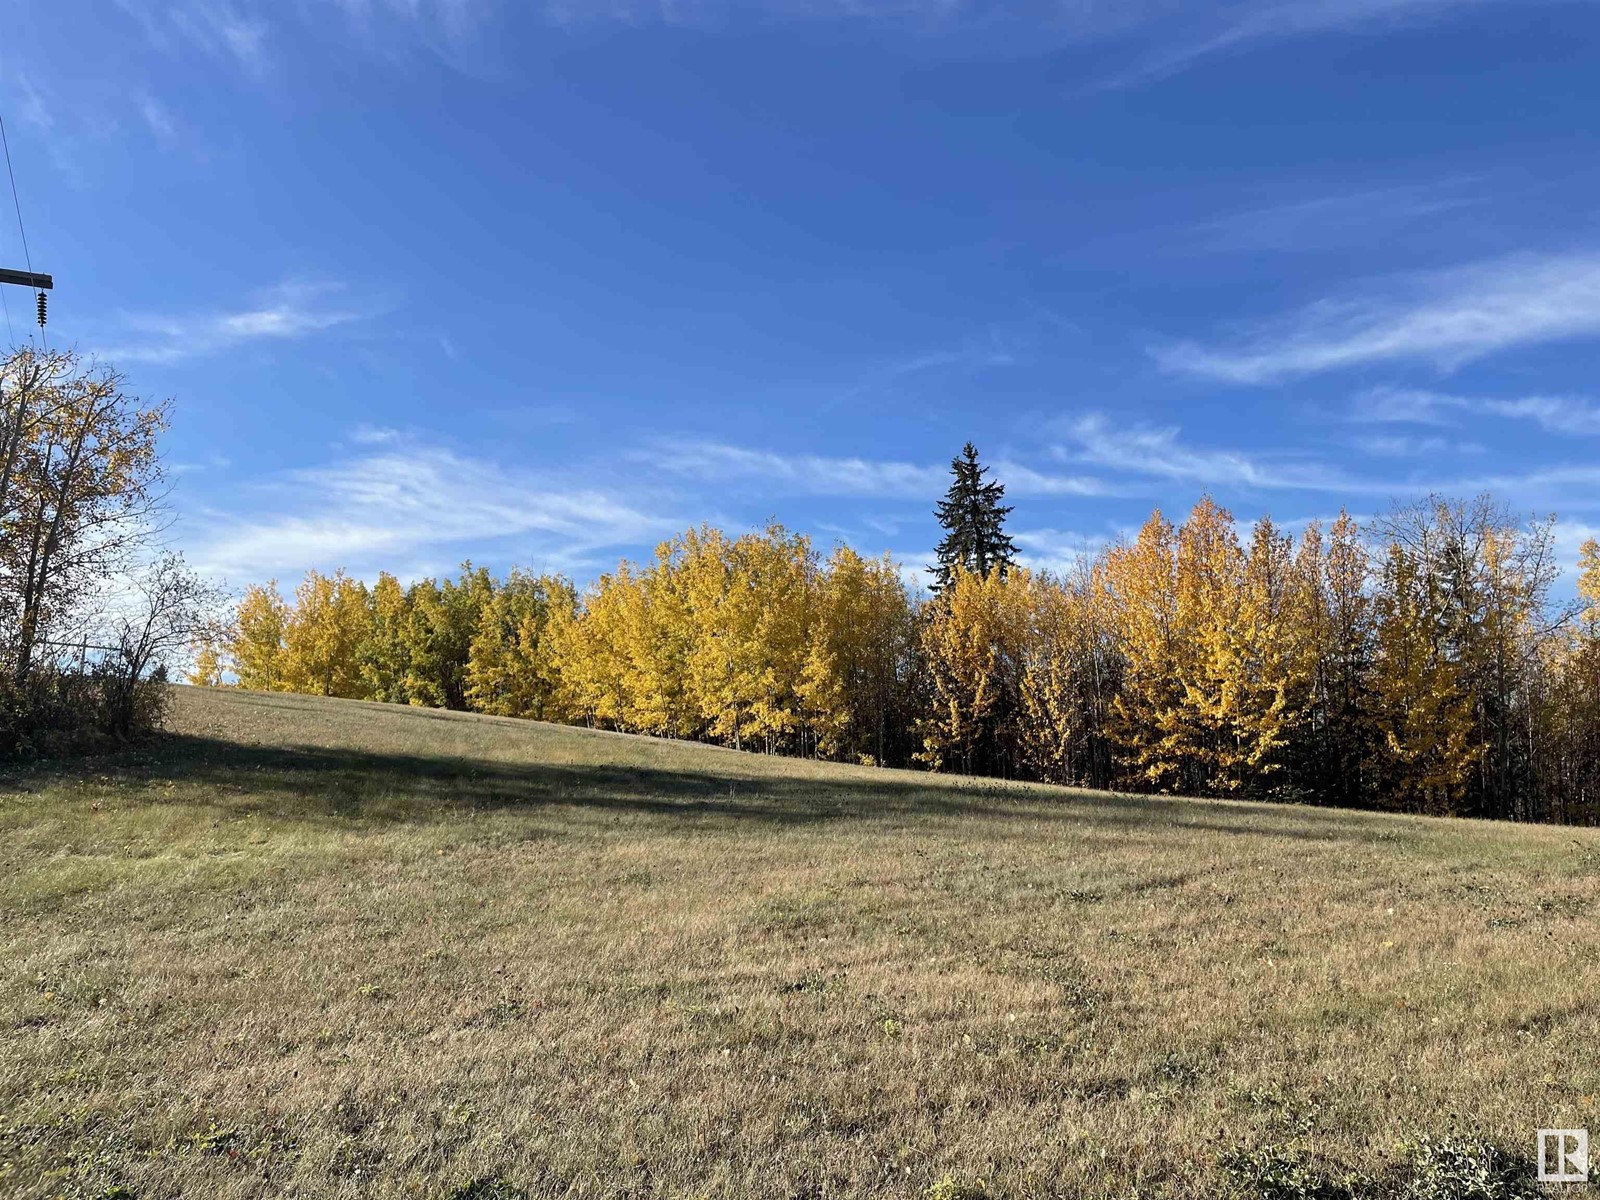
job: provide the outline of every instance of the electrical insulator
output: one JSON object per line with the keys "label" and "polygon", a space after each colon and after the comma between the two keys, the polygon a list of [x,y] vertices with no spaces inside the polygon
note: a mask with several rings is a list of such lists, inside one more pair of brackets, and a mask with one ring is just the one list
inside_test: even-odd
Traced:
{"label": "electrical insulator", "polygon": [[37,317],[38,325],[42,328],[45,326],[47,313],[47,298],[45,293],[41,290],[37,295]]}

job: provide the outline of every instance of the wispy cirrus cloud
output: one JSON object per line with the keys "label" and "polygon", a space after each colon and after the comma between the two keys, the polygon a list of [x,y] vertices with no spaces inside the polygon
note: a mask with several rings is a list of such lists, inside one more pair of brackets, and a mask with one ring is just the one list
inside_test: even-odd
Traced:
{"label": "wispy cirrus cloud", "polygon": [[148,42],[160,50],[174,55],[192,47],[210,57],[228,62],[254,77],[264,75],[268,65],[269,21],[264,13],[228,0],[163,0],[115,0],[117,8],[133,20]]}
{"label": "wispy cirrus cloud", "polygon": [[232,502],[249,508],[248,515],[207,510],[194,514],[183,524],[190,559],[203,571],[236,582],[296,578],[311,566],[326,570],[343,567],[364,576],[405,563],[450,563],[500,545],[518,560],[542,570],[572,570],[584,566],[597,550],[653,540],[681,526],[679,521],[646,511],[615,493],[594,487],[563,486],[570,482],[425,444],[405,444],[379,452],[353,456],[322,466],[289,470],[246,484],[231,493]]}
{"label": "wispy cirrus cloud", "polygon": [[1110,79],[1107,86],[1126,86],[1179,73],[1204,59],[1239,51],[1255,45],[1296,39],[1318,34],[1358,32],[1432,22],[1508,0],[1259,0],[1255,2],[1206,8],[1207,21],[1185,23],[1170,31],[1133,68]]}
{"label": "wispy cirrus cloud", "polygon": [[145,94],[139,98],[138,105],[139,113],[154,136],[163,147],[169,147],[176,144],[180,135],[178,123],[169,109],[151,95]]}
{"label": "wispy cirrus cloud", "polygon": [[851,496],[903,496],[924,495],[943,486],[946,471],[940,467],[898,461],[812,455],[792,455],[711,441],[673,441],[664,442],[658,450],[641,456],[666,472],[712,482],[757,479],[777,490],[815,494]]}
{"label": "wispy cirrus cloud", "polygon": [[1487,400],[1482,402],[1483,409],[1501,417],[1530,420],[1549,433],[1591,436],[1600,435],[1600,407],[1595,402],[1571,397],[1533,396],[1506,400]]}
{"label": "wispy cirrus cloud", "polygon": [[236,69],[249,79],[262,81],[273,75],[283,60],[306,36],[330,37],[380,58],[397,58],[416,48],[430,49],[451,60],[477,37],[502,8],[495,0],[307,0],[295,5],[273,0],[116,0],[117,7],[130,17],[148,45],[173,58],[191,50]]}
{"label": "wispy cirrus cloud", "polygon": [[1328,465],[1299,456],[1249,453],[1235,449],[1198,447],[1181,441],[1181,430],[1175,426],[1119,425],[1103,414],[1090,414],[1074,421],[1068,430],[1068,441],[1058,451],[1066,460],[1081,461],[1116,471],[1208,486],[1239,486],[1252,488],[1345,491],[1358,490],[1365,485]]}
{"label": "wispy cirrus cloud", "polygon": [[1465,398],[1422,389],[1402,388],[1382,386],[1370,389],[1356,396],[1349,414],[1351,420],[1360,423],[1434,425],[1454,425],[1461,411],[1471,406]]}
{"label": "wispy cirrus cloud", "polygon": [[1051,527],[1015,529],[1010,533],[1020,552],[1018,560],[1031,569],[1042,569],[1060,572],[1070,571],[1105,548],[1115,540],[1115,533],[1088,533],[1062,530]]}
{"label": "wispy cirrus cloud", "polygon": [[1106,82],[1110,87],[1176,73],[1202,59],[1248,46],[1330,32],[1344,32],[1442,19],[1457,12],[1508,0],[1237,0],[1230,4],[1196,5],[1174,0],[1076,0],[1072,3],[1027,0],[999,7],[976,0],[546,0],[544,11],[551,21],[565,25],[606,21],[632,24],[719,25],[740,17],[792,21],[846,20],[920,35],[1028,39],[1029,44],[1124,41],[1145,47],[1133,66]]}
{"label": "wispy cirrus cloud", "polygon": [[377,309],[335,302],[346,291],[341,283],[296,281],[282,283],[259,293],[245,306],[218,311],[177,314],[123,313],[110,323],[111,329],[94,348],[94,354],[115,363],[170,363],[234,349],[253,342],[296,340],[374,315]]}
{"label": "wispy cirrus cloud", "polygon": [[1264,384],[1288,378],[1393,361],[1426,361],[1445,371],[1500,351],[1525,346],[1600,335],[1600,253],[1588,251],[1557,255],[1522,255],[1374,285],[1377,294],[1324,300],[1262,327],[1232,345],[1209,345],[1189,340],[1150,351],[1167,370],[1233,383]]}
{"label": "wispy cirrus cloud", "polygon": [[[870,496],[924,500],[941,495],[950,482],[949,468],[944,464],[917,464],[903,461],[784,453],[708,441],[667,441],[645,457],[660,470],[722,485],[736,480],[757,481],[768,491],[824,496]],[[1083,475],[1065,475],[1042,471],[1015,462],[997,461],[992,464],[996,477],[1004,480],[1009,495],[1103,495],[1109,490],[1103,480]]]}
{"label": "wispy cirrus cloud", "polygon": [[1445,426],[1458,424],[1466,416],[1479,415],[1532,422],[1548,433],[1563,435],[1600,436],[1600,403],[1579,397],[1538,395],[1511,398],[1471,397],[1416,389],[1376,388],[1357,396],[1348,417],[1354,422]]}
{"label": "wispy cirrus cloud", "polygon": [[1238,211],[1193,227],[1206,249],[1224,252],[1300,252],[1371,243],[1374,237],[1430,218],[1478,204],[1482,200],[1466,190],[1471,180],[1449,180],[1327,193]]}
{"label": "wispy cirrus cloud", "polygon": [[427,40],[442,39],[449,42],[460,42],[475,36],[498,10],[499,5],[492,0],[324,0],[332,7],[339,9],[352,27],[370,36],[380,38],[387,32],[403,32]]}
{"label": "wispy cirrus cloud", "polygon": [[1353,447],[1371,456],[1398,458],[1439,458],[1483,454],[1487,449],[1482,443],[1439,436],[1414,437],[1399,435],[1360,437],[1353,441]]}

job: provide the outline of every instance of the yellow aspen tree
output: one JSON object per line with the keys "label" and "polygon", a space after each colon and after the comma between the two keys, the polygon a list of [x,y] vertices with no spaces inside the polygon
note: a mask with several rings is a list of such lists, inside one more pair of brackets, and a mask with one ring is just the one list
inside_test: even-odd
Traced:
{"label": "yellow aspen tree", "polygon": [[216,687],[221,685],[224,667],[222,653],[215,639],[208,637],[200,639],[195,645],[193,662],[186,674],[186,682],[193,686]]}
{"label": "yellow aspen tree", "polygon": [[938,597],[929,604],[921,644],[931,691],[930,711],[917,725],[922,745],[917,758],[935,769],[982,770],[1009,775],[1016,764],[1015,726],[1031,585],[1030,573],[1022,569],[979,575],[957,565],[952,567]]}
{"label": "yellow aspen tree", "polygon": [[553,609],[545,633],[550,643],[551,661],[560,681],[558,698],[572,717],[594,726],[623,730],[629,705],[627,687],[628,665],[621,649],[625,626],[623,609],[630,602],[629,593],[637,587],[631,566],[622,562],[615,573],[603,575],[586,591],[580,610]]}
{"label": "yellow aspen tree", "polygon": [[536,631],[530,628],[531,623],[526,620],[519,626],[517,652],[528,665],[528,671],[541,697],[539,717],[544,720],[565,722],[576,719],[578,714],[566,705],[557,659],[554,630],[558,624],[575,620],[578,610],[578,595],[572,583],[561,576],[543,576],[545,607]]}
{"label": "yellow aspen tree", "polygon": [[1246,558],[1238,611],[1235,697],[1237,742],[1242,753],[1242,785],[1250,794],[1265,795],[1285,781],[1290,747],[1306,723],[1315,662],[1314,641],[1318,612],[1315,602],[1321,536],[1315,528],[1308,530],[1296,555],[1289,538],[1280,534],[1267,516],[1255,524]]}
{"label": "yellow aspen tree", "polygon": [[1189,653],[1181,644],[1186,634],[1179,622],[1177,587],[1177,532],[1157,509],[1141,528],[1134,542],[1114,546],[1106,553],[1104,569],[1108,600],[1124,666],[1123,685],[1111,706],[1112,730],[1128,781],[1137,787],[1161,791],[1175,791],[1184,783],[1185,719],[1182,658]]}
{"label": "yellow aspen tree", "polygon": [[240,600],[233,626],[225,644],[240,688],[254,690],[284,690],[284,637],[290,616],[289,608],[279,592],[275,580],[264,586],[250,586]]}
{"label": "yellow aspen tree", "polygon": [[708,737],[741,748],[750,728],[749,706],[754,702],[755,683],[749,678],[746,648],[752,635],[749,626],[754,606],[745,596],[752,582],[736,573],[730,542],[720,531],[705,527],[685,535],[680,570],[689,626],[687,679]]}
{"label": "yellow aspen tree", "polygon": [[406,593],[394,575],[381,571],[371,590],[371,620],[368,635],[358,652],[365,694],[370,699],[391,703],[409,703],[407,680],[410,669],[408,650],[408,633],[410,622],[410,602]]}
{"label": "yellow aspen tree", "polygon": [[729,596],[734,628],[749,631],[739,645],[739,659],[753,699],[750,705],[751,729],[769,753],[795,745],[803,738],[802,689],[811,642],[810,623],[817,573],[815,558],[808,538],[773,524],[760,534],[745,535],[732,544],[735,587]]}
{"label": "yellow aspen tree", "polygon": [[637,575],[636,585],[621,598],[621,649],[628,665],[629,725],[643,732],[672,737],[692,737],[701,727],[701,716],[690,686],[688,665],[694,634],[681,568],[683,557],[691,552],[688,540],[680,538],[658,545],[653,563]]}
{"label": "yellow aspen tree", "polygon": [[904,682],[916,633],[915,618],[904,581],[891,558],[867,559],[842,544],[832,552],[818,580],[808,648],[800,688],[803,718],[814,734],[817,753],[881,766],[897,749],[894,726],[905,717]]}
{"label": "yellow aspen tree", "polygon": [[1571,629],[1559,631],[1542,649],[1543,664],[1552,682],[1541,725],[1548,741],[1541,763],[1548,816],[1558,820],[1594,823],[1600,816],[1600,543],[1591,537],[1582,543],[1577,562],[1576,594],[1577,604]]}
{"label": "yellow aspen tree", "polygon": [[1463,692],[1458,665],[1442,652],[1448,617],[1440,581],[1417,556],[1397,543],[1390,543],[1375,601],[1376,620],[1373,710],[1380,741],[1378,753],[1383,803],[1409,811],[1442,814],[1454,813],[1480,748],[1473,742],[1470,698]]}
{"label": "yellow aspen tree", "polygon": [[476,632],[482,610],[493,599],[494,583],[486,570],[466,562],[457,580],[438,581],[430,578],[415,582],[407,592],[407,618],[404,634],[406,668],[405,687],[408,702],[414,705],[462,710],[467,708],[467,669],[472,639]]}
{"label": "yellow aspen tree", "polygon": [[1067,741],[1058,753],[1064,781],[1103,789],[1111,786],[1116,773],[1111,736],[1112,706],[1122,686],[1124,662],[1115,627],[1113,607],[1103,563],[1081,561],[1072,576],[1056,581],[1067,601],[1067,634],[1072,644],[1065,653],[1056,652],[1057,674],[1053,687],[1072,698],[1072,708],[1058,714],[1058,728]]}
{"label": "yellow aspen tree", "polygon": [[910,752],[909,729],[915,698],[919,633],[919,616],[900,566],[888,554],[867,562],[865,601],[853,670],[847,662],[847,690],[858,735],[856,757],[864,761],[869,757],[877,764],[907,761]]}
{"label": "yellow aspen tree", "polygon": [[420,707],[446,707],[446,698],[443,682],[445,667],[439,647],[439,631],[446,623],[444,594],[437,580],[430,577],[412,582],[406,591],[405,624],[402,633],[403,659],[407,670],[401,687],[408,704]]}
{"label": "yellow aspen tree", "polygon": [[1591,536],[1581,544],[1577,566],[1576,590],[1582,604],[1579,614],[1579,626],[1588,635],[1600,639],[1600,542]]}
{"label": "yellow aspen tree", "polygon": [[365,691],[358,650],[370,635],[371,617],[366,586],[338,571],[330,577],[311,570],[296,591],[295,604],[284,633],[283,679],[286,689],[302,693],[345,698],[363,698]]}
{"label": "yellow aspen tree", "polygon": [[473,710],[497,715],[547,720],[553,711],[554,679],[544,632],[553,606],[570,602],[571,587],[558,579],[535,577],[514,569],[483,606],[469,650],[466,677],[466,698]]}
{"label": "yellow aspen tree", "polygon": [[592,726],[599,723],[593,675],[588,603],[600,585],[597,580],[571,608],[554,607],[549,614],[543,634],[555,683],[555,702],[563,713],[563,719]]}
{"label": "yellow aspen tree", "polygon": [[[847,547],[840,546],[831,555],[818,586],[816,607],[799,688],[802,718],[814,737],[814,752],[820,757],[840,759],[853,751],[859,755],[858,705],[866,696],[852,696],[852,683],[865,687],[866,681],[861,678],[861,620],[866,609],[867,581],[865,560]],[[861,760],[870,763],[882,761],[870,754]]]}
{"label": "yellow aspen tree", "polygon": [[740,749],[753,737],[769,752],[798,737],[801,730],[801,690],[809,648],[808,619],[816,566],[808,539],[773,524],[762,534],[748,534],[730,542],[717,531],[703,531],[685,561],[685,592],[694,632],[688,670],[709,734]]}
{"label": "yellow aspen tree", "polygon": [[1459,690],[1468,701],[1475,759],[1458,804],[1459,810],[1478,816],[1525,819],[1533,815],[1530,774],[1538,740],[1530,725],[1538,688],[1536,643],[1544,638],[1549,590],[1556,576],[1551,523],[1518,519],[1485,495],[1468,502],[1435,498],[1396,510],[1383,520],[1384,533],[1419,561],[1424,576],[1434,582],[1440,597],[1440,654],[1454,666]]}
{"label": "yellow aspen tree", "polygon": [[1023,647],[1019,685],[1020,751],[1023,762],[1036,777],[1056,783],[1076,783],[1084,779],[1083,724],[1085,685],[1081,640],[1077,629],[1083,618],[1083,599],[1063,583],[1042,572],[1032,576],[1027,594],[1028,628]]}
{"label": "yellow aspen tree", "polygon": [[1176,647],[1182,696],[1181,711],[1170,732],[1191,789],[1209,794],[1233,794],[1243,786],[1249,756],[1241,732],[1248,671],[1237,627],[1243,600],[1244,558],[1230,513],[1203,495],[1177,533],[1176,614],[1179,637]]}

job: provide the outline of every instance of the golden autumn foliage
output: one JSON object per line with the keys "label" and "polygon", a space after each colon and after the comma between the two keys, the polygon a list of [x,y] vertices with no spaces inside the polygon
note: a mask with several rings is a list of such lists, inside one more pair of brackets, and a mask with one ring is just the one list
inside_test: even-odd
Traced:
{"label": "golden autumn foliage", "polygon": [[223,656],[223,651],[211,638],[203,638],[194,647],[194,660],[185,677],[186,682],[193,686],[210,687],[221,686],[225,666]]}
{"label": "golden autumn foliage", "polygon": [[928,606],[923,626],[922,648],[931,695],[928,712],[918,725],[922,745],[916,757],[934,768],[1001,774],[1015,774],[1017,726],[1025,648],[1030,630],[1030,575],[1025,569],[979,575],[958,565],[951,567],[939,597]]}
{"label": "golden autumn foliage", "polygon": [[[1550,526],[1517,524],[1487,502],[1415,504],[1364,530],[1348,515],[1289,534],[1263,516],[1242,537],[1231,513],[1204,496],[1178,525],[1156,512],[1135,535],[1061,575],[1020,568],[978,574],[954,564],[938,596],[913,597],[896,563],[839,546],[823,559],[808,539],[776,525],[734,537],[704,526],[662,543],[644,563],[623,562],[579,593],[565,580],[515,571],[502,580],[468,564],[457,578],[402,584],[384,573],[370,589],[342,575],[310,575],[287,604],[272,586],[250,589],[241,600],[225,664],[242,686],[299,690],[563,721],[771,752],[1012,776],[1095,787],[1379,806],[1421,812],[1514,816],[1600,812],[1600,544],[1584,546],[1575,621],[1551,606]],[[205,662],[197,677],[220,680],[222,663]]]}
{"label": "golden autumn foliage", "polygon": [[570,584],[563,580],[513,571],[483,605],[468,649],[466,697],[473,710],[496,715],[551,720],[565,715],[556,698],[559,682],[546,632],[554,609],[573,610],[577,600]]}
{"label": "golden autumn foliage", "polygon": [[1373,715],[1380,738],[1380,771],[1389,784],[1383,792],[1395,806],[1418,811],[1448,811],[1453,807],[1478,750],[1470,740],[1470,712],[1459,663],[1443,652],[1447,618],[1440,579],[1401,545],[1391,543],[1383,565],[1382,584],[1378,592],[1373,688]]}
{"label": "golden autumn foliage", "polygon": [[825,564],[815,594],[814,615],[801,690],[802,709],[817,738],[817,751],[825,757],[880,764],[896,759],[901,752],[911,701],[918,624],[915,609],[896,564],[888,556],[868,560],[846,546],[839,546]]}
{"label": "golden autumn foliage", "polygon": [[651,563],[638,568],[626,563],[588,589],[580,610],[552,625],[551,652],[562,704],[585,721],[620,729],[682,737],[702,737],[733,746],[884,760],[891,740],[913,631],[912,605],[897,572],[888,560],[868,561],[843,548],[823,565],[806,539],[775,526],[734,539],[704,527],[661,545]]}
{"label": "golden autumn foliage", "polygon": [[1019,757],[1029,772],[1047,781],[1105,788],[1113,781],[1113,754],[1108,735],[1112,706],[1121,686],[1124,664],[1117,642],[1104,566],[1085,564],[1071,577],[1058,578],[1040,572],[1028,578],[1029,634],[1025,642],[1020,680]]}
{"label": "golden autumn foliage", "polygon": [[227,647],[239,686],[254,690],[283,690],[283,642],[291,614],[274,581],[264,586],[254,585],[248,588],[238,606],[233,629]]}
{"label": "golden autumn foliage", "polygon": [[283,631],[283,647],[279,659],[279,685],[283,690],[345,698],[358,698],[365,694],[358,653],[370,625],[370,596],[364,584],[337,571],[332,577],[311,571],[296,591],[295,602]]}

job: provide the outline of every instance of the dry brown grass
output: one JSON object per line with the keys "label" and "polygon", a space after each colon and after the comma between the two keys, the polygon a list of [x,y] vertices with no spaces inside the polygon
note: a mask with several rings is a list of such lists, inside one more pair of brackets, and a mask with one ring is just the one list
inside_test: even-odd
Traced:
{"label": "dry brown grass", "polygon": [[292,697],[178,690],[171,742],[157,751],[84,767],[36,770],[0,780],[0,1190],[18,1196],[447,1196],[476,1179],[482,1196],[922,1196],[939,1184],[947,1195],[1216,1196],[1225,1188],[1217,1156],[1233,1147],[1309,1150],[1375,1181],[1389,1177],[1406,1138],[1463,1133],[1530,1152],[1536,1126],[1600,1126],[1600,835],[1587,831],[1412,819],[1338,811],[1110,796],[807,763],[495,719]]}

